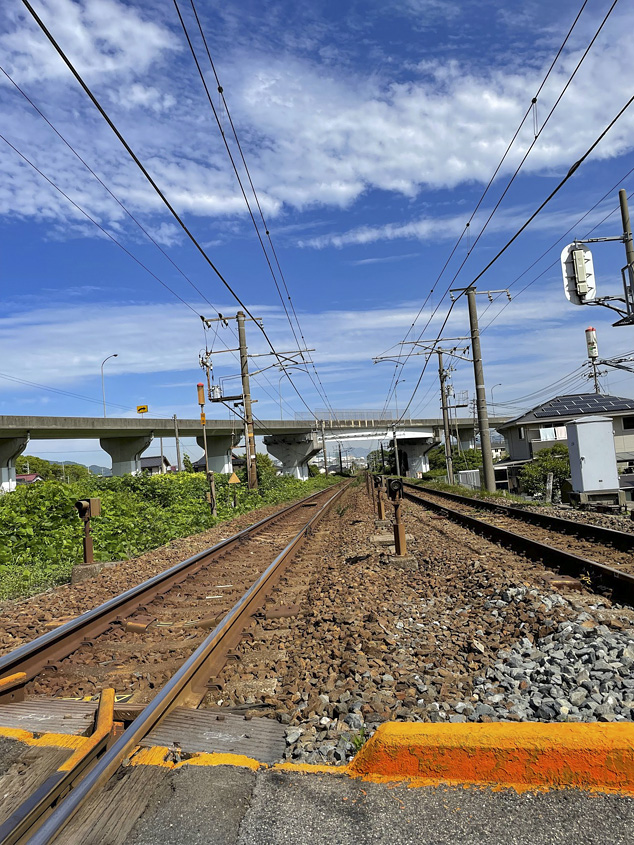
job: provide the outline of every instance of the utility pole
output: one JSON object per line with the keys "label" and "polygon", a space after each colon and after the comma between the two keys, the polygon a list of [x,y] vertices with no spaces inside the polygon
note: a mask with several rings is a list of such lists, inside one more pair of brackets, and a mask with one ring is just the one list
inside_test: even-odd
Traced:
{"label": "utility pole", "polygon": [[384,447],[382,442],[380,442],[381,460],[382,470],[382,474],[385,473],[385,458]]}
{"label": "utility pole", "polygon": [[342,456],[341,443],[338,444],[339,457],[340,475],[343,476],[343,467]]}
{"label": "utility pole", "polygon": [[204,454],[205,458],[205,471],[207,475],[209,471],[208,462],[208,454],[206,430],[206,418],[204,410],[205,399],[204,386],[203,382],[197,384],[198,401],[200,408],[200,418],[203,431]]}
{"label": "utility pole", "polygon": [[160,472],[163,474],[165,473],[164,462],[163,436],[160,436],[159,439],[160,448],[161,466]]}
{"label": "utility pole", "polygon": [[476,392],[476,399],[484,475],[484,486],[488,492],[495,492],[496,489],[491,447],[491,443],[481,350],[476,301],[476,291],[475,287],[468,287],[466,291],[468,303]]}
{"label": "utility pole", "polygon": [[634,250],[627,197],[627,193],[625,189],[620,189],[619,194],[619,198],[623,229],[623,237],[626,254],[627,267],[629,282],[629,293],[632,300],[634,300]]}
{"label": "utility pole", "polygon": [[326,449],[325,428],[325,423],[322,419],[321,424],[321,428],[322,448],[325,474],[327,477],[328,473],[327,453]]}
{"label": "utility pole", "polygon": [[447,376],[447,372],[444,368],[443,361],[443,350],[437,348],[439,374],[441,397],[441,403],[444,434],[444,446],[446,465],[448,483],[453,485],[454,481],[452,457],[451,440],[447,399],[447,388],[446,384]]}
{"label": "utility pole", "polygon": [[182,471],[181,452],[180,447],[178,425],[177,420],[177,416],[175,413],[173,416],[174,427],[174,431],[176,447],[177,471]]}
{"label": "utility pole", "polygon": [[396,475],[400,477],[401,476],[400,467],[400,463],[398,451],[398,447],[396,435],[396,423],[393,426],[393,441],[395,457],[395,463]]}
{"label": "utility pole", "polygon": [[[248,361],[249,357],[265,357],[271,355],[275,356],[280,364],[287,361],[287,366],[299,365],[289,356],[300,355],[315,349],[303,349],[284,352],[273,350],[269,353],[248,354],[246,339],[245,324],[247,319],[243,311],[239,311],[235,316],[226,316],[219,314],[218,318],[207,319],[201,315],[203,325],[209,329],[212,323],[221,322],[226,328],[229,320],[236,319],[238,327],[238,337],[239,345],[238,349],[229,349],[219,350],[213,353],[207,350],[205,355],[201,357],[200,364],[207,372],[209,398],[211,402],[220,402],[226,405],[229,401],[238,400],[242,401],[244,407],[245,441],[247,460],[247,479],[249,489],[258,489],[256,453],[250,385],[250,379]],[[242,388],[242,396],[224,396],[220,387],[212,387],[210,381],[211,355],[220,352],[239,352]],[[252,374],[255,375],[277,365],[272,364]],[[252,318],[248,317],[259,322],[259,318]]]}
{"label": "utility pole", "polygon": [[238,327],[238,334],[240,353],[241,374],[244,403],[245,419],[248,439],[247,476],[249,489],[258,489],[255,439],[254,434],[248,362],[245,326],[245,312],[239,311],[236,316]]}

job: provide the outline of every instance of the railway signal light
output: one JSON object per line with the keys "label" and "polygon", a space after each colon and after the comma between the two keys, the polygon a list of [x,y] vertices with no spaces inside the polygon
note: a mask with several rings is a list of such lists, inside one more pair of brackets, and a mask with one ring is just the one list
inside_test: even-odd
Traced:
{"label": "railway signal light", "polygon": [[590,251],[584,244],[578,243],[566,245],[561,254],[561,262],[565,295],[570,302],[577,305],[584,305],[594,300],[596,295],[596,286],[592,255]]}
{"label": "railway signal light", "polygon": [[403,492],[403,483],[401,479],[393,478],[388,481],[387,488],[389,497],[393,500],[396,500],[402,498]]}
{"label": "railway signal light", "polygon": [[94,554],[92,537],[91,533],[90,518],[101,515],[101,500],[98,498],[88,498],[90,499],[75,501],[75,506],[84,524],[84,535],[83,539],[84,559],[84,564],[89,564],[94,562]]}

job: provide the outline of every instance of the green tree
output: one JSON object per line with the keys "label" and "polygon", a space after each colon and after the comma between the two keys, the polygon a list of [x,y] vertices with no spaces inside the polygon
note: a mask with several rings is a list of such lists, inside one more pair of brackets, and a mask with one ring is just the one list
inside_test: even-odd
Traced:
{"label": "green tree", "polygon": [[83,465],[74,463],[65,463],[51,462],[35,456],[27,456],[21,455],[16,460],[16,474],[37,473],[45,481],[53,480],[66,481],[70,483],[87,480],[93,477],[89,469]]}
{"label": "green tree", "polygon": [[553,494],[560,494],[562,482],[570,476],[570,466],[567,446],[561,444],[557,444],[551,447],[541,450],[533,461],[523,467],[519,475],[523,492],[533,495],[544,495],[546,490],[547,473],[553,473]]}
{"label": "green tree", "polygon": [[193,473],[195,472],[192,461],[188,454],[184,454],[183,461],[184,471],[188,473]]}
{"label": "green tree", "polygon": [[[371,472],[381,472],[383,471],[387,474],[395,474],[396,471],[393,447],[389,448],[384,447],[382,456],[381,450],[374,450],[368,453],[367,457],[368,467]],[[382,460],[385,459],[385,469],[382,468]]]}
{"label": "green tree", "polygon": [[454,450],[452,456],[453,468],[456,472],[464,470],[476,469],[482,466],[482,452],[478,449],[469,449],[464,451],[460,451]]}
{"label": "green tree", "polygon": [[430,470],[445,470],[446,466],[444,446],[441,444],[432,448],[427,454]]}

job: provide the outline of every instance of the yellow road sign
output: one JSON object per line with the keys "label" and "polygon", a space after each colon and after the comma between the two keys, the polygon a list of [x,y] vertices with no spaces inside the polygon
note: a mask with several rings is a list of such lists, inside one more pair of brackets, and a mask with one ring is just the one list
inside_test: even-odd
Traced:
{"label": "yellow road sign", "polygon": [[203,426],[206,422],[206,416],[204,412],[201,412],[200,419],[202,425],[203,423]]}
{"label": "yellow road sign", "polygon": [[235,472],[233,472],[228,482],[230,484],[239,484],[241,483],[239,478],[238,477]]}
{"label": "yellow road sign", "polygon": [[146,405],[138,405],[136,409],[138,414],[143,414],[148,412],[148,406]]}

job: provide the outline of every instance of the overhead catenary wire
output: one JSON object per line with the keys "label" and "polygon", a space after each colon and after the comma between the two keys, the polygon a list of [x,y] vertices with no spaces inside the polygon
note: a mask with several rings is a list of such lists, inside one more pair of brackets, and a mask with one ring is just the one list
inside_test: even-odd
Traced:
{"label": "overhead catenary wire", "polygon": [[[9,81],[57,136],[73,154],[150,241],[180,274],[203,300],[216,314],[220,313],[218,309],[157,241],[138,219],[105,183],[88,163],[7,71],[0,65],[0,70]],[[72,199],[13,145],[3,138],[23,159],[27,163],[71,204],[96,226],[140,266],[153,276],[157,282],[165,288],[194,313],[201,316],[194,308],[175,291],[140,261],[137,257]],[[263,391],[275,402],[275,397],[262,387]],[[273,386],[268,377],[263,377],[272,389]],[[292,406],[284,399],[284,403],[292,410]],[[236,330],[232,328],[233,335],[237,338]],[[227,349],[227,343],[222,342]],[[240,360],[234,355],[236,361]]]}
{"label": "overhead catenary wire", "polygon": [[[219,130],[259,243],[295,341],[298,345],[303,362],[308,364],[301,349],[301,343],[306,348],[307,344],[279,261],[253,180],[229,108],[226,98],[215,67],[204,31],[193,0],[190,3],[198,28],[231,128],[234,138],[257,208],[276,265],[300,334],[301,342],[298,336],[278,281],[276,273],[265,246],[260,230],[250,203],[235,160],[222,125],[221,120],[212,98],[191,38],[177,1],[173,0],[180,24],[184,34],[207,98],[208,103]],[[308,374],[315,388],[328,407],[332,411],[328,398],[315,366],[311,360],[319,384],[315,383],[310,372]],[[288,373],[283,371],[288,378]]]}
{"label": "overhead catenary wire", "polygon": [[[519,275],[508,286],[509,291],[517,283],[568,235],[590,214],[616,190],[634,171],[634,166],[622,177],[587,211]],[[514,301],[548,272],[560,263],[559,256],[520,290],[514,294],[513,301]],[[586,232],[582,239],[588,238],[594,232],[619,210],[619,206],[616,206],[596,224]],[[497,313],[481,331],[483,334],[501,315],[511,303],[507,300]],[[499,295],[494,298],[493,302],[489,303],[483,312],[483,317],[499,298]]]}
{"label": "overhead catenary wire", "polygon": [[[199,313],[185,300],[135,255],[123,244],[74,200],[33,162],[8,140],[5,136],[0,133],[0,140],[4,141],[14,152],[54,189],[62,196],[80,213],[92,223],[138,265],[192,312],[199,317]],[[276,399],[266,391],[271,399]]]}
{"label": "overhead catenary wire", "polygon": [[[404,339],[407,339],[423,311],[465,235],[469,233],[473,220],[516,140],[528,117],[532,112],[540,94],[551,74],[577,23],[587,4],[588,0],[584,0],[538,89],[525,112],[490,179],[471,214],[469,219],[453,247],[446,261],[431,287]],[[426,330],[451,286],[472,252],[496,210],[533,146],[534,141],[513,176],[501,198],[473,243],[470,242],[466,256],[440,300],[437,307],[434,311],[419,335],[419,339]],[[393,391],[393,385],[396,374],[396,365],[384,406],[386,410]],[[553,108],[535,138],[540,134],[555,108]],[[409,361],[413,348],[406,357],[404,364]],[[607,19],[607,15],[599,29],[600,30]],[[592,40],[591,45],[596,39],[598,31]],[[569,80],[564,91],[568,86],[571,80]],[[556,103],[561,99],[562,93]]]}
{"label": "overhead catenary wire", "polygon": [[[573,165],[568,172],[523,224],[477,275],[473,278],[468,287],[473,287],[517,239],[572,177],[584,162],[632,104],[634,100],[634,95],[628,99],[624,105],[597,137],[581,157]],[[429,358],[427,358],[420,377],[405,409],[399,420],[403,418],[413,400],[415,392],[419,385],[427,365]],[[452,302],[436,339],[439,340],[448,320],[455,302]]]}
{"label": "overhead catenary wire", "polygon": [[[104,108],[28,0],[21,0],[24,5],[65,64],[134,162],[207,264],[228,291],[245,312],[256,324],[263,335],[271,351],[278,359],[282,363],[264,327],[256,321],[251,312],[242,299],[212,260],[153,178],[107,113]],[[288,373],[288,379],[299,399],[309,412],[313,413]]]}

